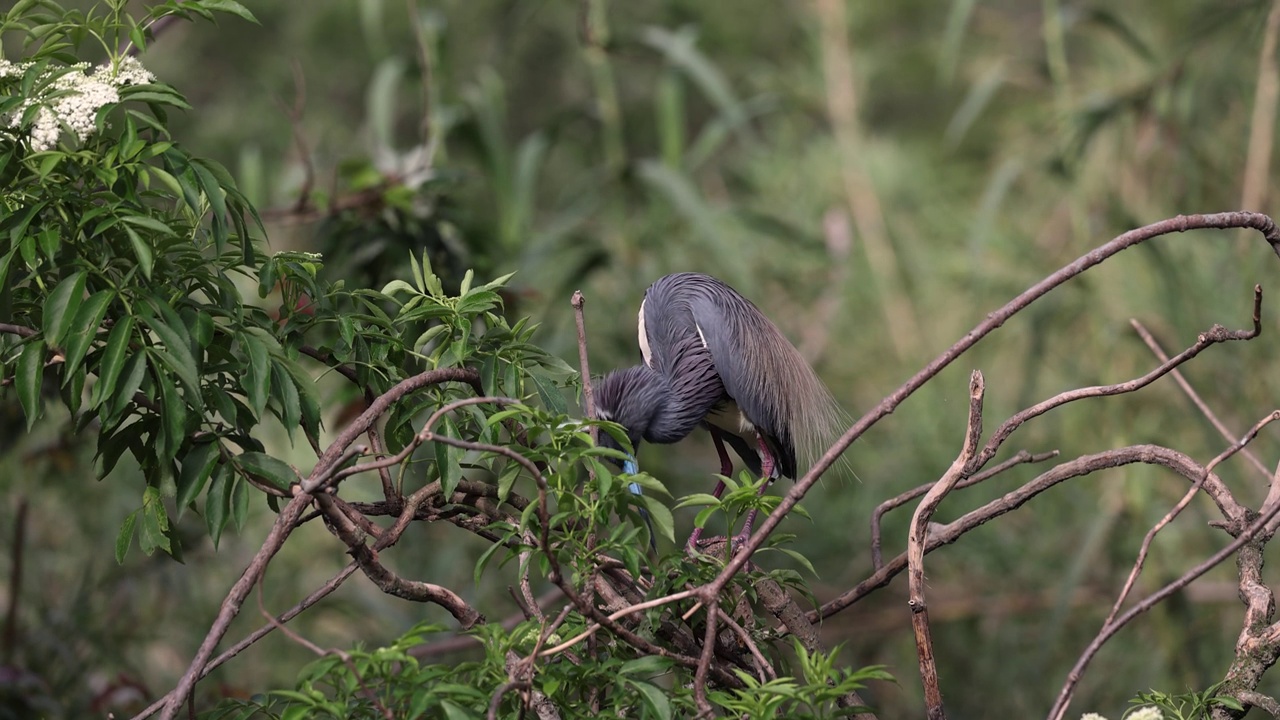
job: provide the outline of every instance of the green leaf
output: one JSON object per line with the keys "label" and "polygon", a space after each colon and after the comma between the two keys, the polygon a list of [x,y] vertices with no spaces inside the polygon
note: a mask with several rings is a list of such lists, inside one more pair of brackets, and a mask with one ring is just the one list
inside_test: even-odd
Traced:
{"label": "green leaf", "polygon": [[142,238],[138,234],[132,227],[125,226],[124,229],[129,239],[136,258],[145,278],[149,280],[152,278],[154,263],[154,254],[152,249],[148,243]]}
{"label": "green leaf", "polygon": [[564,397],[560,390],[550,380],[535,373],[530,373],[529,376],[533,382],[544,408],[555,415],[568,415],[568,408]]}
{"label": "green leaf", "polygon": [[140,228],[154,231],[168,236],[175,237],[176,233],[166,224],[152,217],[143,215],[127,215],[120,217],[123,222]]}
{"label": "green leaf", "polygon": [[146,355],[142,353],[137,353],[129,356],[121,373],[121,381],[116,388],[106,418],[106,424],[110,425],[125,409],[133,400],[135,395],[141,387],[146,375]]}
{"label": "green leaf", "polygon": [[24,348],[16,366],[16,381],[19,397],[27,422],[27,429],[29,432],[42,412],[42,401],[41,390],[43,375],[43,366],[45,354],[44,347],[40,342],[29,342]]}
{"label": "green leaf", "polygon": [[64,382],[77,370],[93,341],[106,314],[109,305],[116,295],[115,291],[110,289],[97,292],[84,301],[71,324],[71,334],[67,337],[65,350],[66,364]]}
{"label": "green leaf", "polygon": [[203,407],[198,371],[188,340],[185,336],[158,318],[151,317],[143,319],[162,341],[163,347],[149,347],[150,353],[175,375],[178,381],[183,385],[186,396],[186,403],[199,412]]}
{"label": "green leaf", "polygon": [[817,576],[816,570],[810,561],[803,555],[789,548],[771,548],[789,556],[798,563],[812,575]]}
{"label": "green leaf", "polygon": [[17,247],[13,247],[2,257],[0,257],[0,292],[2,292],[6,282],[12,259],[17,251]]}
{"label": "green leaf", "polygon": [[224,463],[217,466],[205,500],[205,518],[208,531],[216,550],[218,546],[221,534],[226,524],[230,498],[231,485],[236,479],[229,465]]}
{"label": "green leaf", "polygon": [[126,517],[117,535],[115,546],[115,558],[118,564],[122,565],[131,546],[136,524],[138,511],[135,511]]}
{"label": "green leaf", "polygon": [[673,714],[670,702],[665,692],[650,683],[633,681],[628,680],[627,684],[637,690],[656,717],[662,720],[671,720]]}
{"label": "green leaf", "polygon": [[247,516],[249,501],[249,483],[245,482],[236,482],[232,488],[232,496],[230,502],[230,507],[232,520],[238,532],[243,530]]}
{"label": "green leaf", "polygon": [[[451,497],[462,477],[461,459],[464,453],[462,449],[440,442],[434,442],[438,471],[441,483],[443,497],[447,499]],[[457,437],[457,430],[452,420],[448,418],[444,418],[438,423],[435,434],[451,437]]]}
{"label": "green leaf", "polygon": [[647,496],[633,496],[633,501],[640,501],[648,511],[650,519],[656,533],[664,537],[670,541],[674,542],[674,520],[670,509],[664,504],[655,498]]}
{"label": "green leaf", "polygon": [[302,426],[308,437],[312,439],[318,439],[321,416],[321,410],[318,395],[315,388],[315,380],[309,375],[296,363],[281,356],[277,361],[278,366],[283,368],[292,380],[298,392],[298,398],[300,405]]}
{"label": "green leaf", "polygon": [[223,13],[228,13],[257,25],[257,18],[253,17],[253,13],[249,12],[247,7],[240,4],[235,0],[201,0],[200,4],[216,12]]}
{"label": "green leaf", "polygon": [[707,506],[718,507],[722,504],[722,501],[709,493],[695,493],[681,498],[674,508],[679,509],[687,507]]}
{"label": "green leaf", "polygon": [[270,386],[270,374],[268,364],[268,347],[252,334],[244,333],[240,335],[240,343],[249,361],[242,378],[241,383],[254,415],[260,418],[267,403]]}
{"label": "green leaf", "polygon": [[226,224],[227,211],[226,204],[226,191],[215,177],[212,164],[192,157],[189,167],[209,204],[212,229],[215,241],[215,245],[219,253],[223,252],[228,236]]}
{"label": "green leaf", "polygon": [[219,441],[194,444],[182,461],[181,472],[179,476],[176,496],[177,518],[180,519],[187,508],[201,493],[213,472],[221,455],[221,445]]}
{"label": "green leaf", "polygon": [[51,348],[60,347],[64,336],[70,328],[75,315],[82,303],[87,274],[83,271],[78,271],[64,279],[50,294],[44,303],[44,319],[43,326],[45,343]]}
{"label": "green leaf", "polygon": [[241,470],[266,482],[267,484],[282,490],[288,490],[292,484],[299,481],[297,473],[286,463],[272,456],[259,452],[246,452],[234,458],[234,462]]}
{"label": "green leaf", "polygon": [[162,462],[167,463],[175,458],[185,438],[187,408],[171,377],[159,368],[153,368],[161,402],[161,430],[158,445]]}
{"label": "green leaf", "polygon": [[291,441],[293,440],[293,431],[298,426],[301,419],[300,404],[298,391],[281,364],[277,362],[271,364],[272,385],[273,395],[280,407],[280,418]]}
{"label": "green leaf", "polygon": [[142,521],[139,531],[139,546],[145,554],[151,555],[157,547],[171,553],[171,546],[167,533],[169,526],[168,518],[159,489],[149,485],[143,492]]}

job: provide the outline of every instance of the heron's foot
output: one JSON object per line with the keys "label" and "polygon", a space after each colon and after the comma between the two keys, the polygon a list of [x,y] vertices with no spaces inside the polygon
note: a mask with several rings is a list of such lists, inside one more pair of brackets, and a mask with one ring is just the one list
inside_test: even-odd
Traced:
{"label": "heron's foot", "polygon": [[[744,530],[730,538],[723,535],[702,538],[697,535],[692,535],[686,545],[686,554],[692,557],[697,555],[704,554],[706,550],[727,544],[730,546],[728,557],[732,558],[744,549],[750,536],[749,530],[744,528]],[[750,569],[752,565],[748,563],[745,569]],[[716,555],[723,555],[720,551]]]}

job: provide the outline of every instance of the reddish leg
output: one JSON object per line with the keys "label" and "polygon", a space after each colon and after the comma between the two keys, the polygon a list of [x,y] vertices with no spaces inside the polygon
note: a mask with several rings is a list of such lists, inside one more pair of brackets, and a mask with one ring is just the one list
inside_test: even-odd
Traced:
{"label": "reddish leg", "polygon": [[[758,494],[763,495],[770,486],[774,477],[776,462],[762,435],[757,435],[757,443],[760,456],[763,476],[768,480],[759,487]],[[743,530],[735,536],[733,542],[735,549],[745,544],[750,535],[753,525],[758,513],[758,509],[752,509],[745,520]]]}
{"label": "reddish leg", "polygon": [[[728,477],[732,472],[733,466],[723,441],[720,431],[710,426],[709,430],[721,463],[721,475]],[[695,550],[702,533],[702,528],[698,527],[694,529],[687,541],[686,546],[688,550]],[[716,499],[720,498],[726,487],[723,480],[719,480],[712,494]]]}

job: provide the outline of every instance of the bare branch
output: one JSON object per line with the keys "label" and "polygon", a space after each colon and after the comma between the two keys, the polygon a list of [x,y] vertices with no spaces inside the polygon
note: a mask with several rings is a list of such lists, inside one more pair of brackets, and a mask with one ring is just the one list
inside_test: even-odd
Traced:
{"label": "bare branch", "polygon": [[[904,505],[928,492],[936,483],[930,482],[913,488],[879,504],[873,512],[871,520],[871,549],[873,569],[878,570],[883,566],[882,557],[882,533],[881,529],[883,515],[892,510]],[[1040,463],[1059,456],[1057,450],[1034,454],[1021,449],[1013,456],[999,464],[974,475],[956,484],[952,491],[959,490],[978,484],[1015,466],[1028,463]]]}
{"label": "bare branch", "polygon": [[[1175,369],[1169,374],[1192,402],[1225,440],[1234,441],[1236,436],[1216,415],[1201,398],[1179,370]],[[1146,327],[1136,319],[1131,319],[1130,324],[1161,363],[1169,362],[1169,358],[1159,343]],[[1240,453],[1269,481],[1273,475],[1251,450],[1246,448]],[[1255,286],[1255,298],[1261,291],[1260,286]]]}
{"label": "bare branch", "polygon": [[965,475],[973,460],[982,436],[982,413],[985,385],[981,371],[973,370],[969,386],[970,400],[966,435],[962,450],[944,475],[925,496],[914,513],[909,531],[907,554],[910,610],[925,698],[927,717],[931,720],[945,720],[945,715],[928,619],[928,611],[924,588],[925,579],[923,563],[929,522],[934,512],[943,499]]}
{"label": "bare branch", "polygon": [[242,575],[225,598],[217,616],[191,663],[167,701],[160,716],[162,720],[173,720],[191,693],[198,679],[202,676],[216,646],[226,633],[246,598],[272,558],[291,533],[303,511],[310,502],[312,496],[300,491],[280,512],[267,538]]}
{"label": "bare branch", "polygon": [[1252,228],[1260,233],[1280,258],[1280,231],[1273,220],[1264,214],[1248,212],[1228,212],[1205,215],[1179,216],[1129,231],[1098,247],[1043,279],[999,309],[991,313],[968,333],[856,421],[795,484],[747,541],[743,548],[725,567],[709,587],[715,593],[721,591],[794,507],[849,446],[875,424],[896,409],[903,401],[977,343],[1000,327],[1013,316],[1058,286],[1124,250],[1156,237],[1172,233],[1200,229]]}
{"label": "bare branch", "polygon": [[1196,481],[1175,506],[1150,529],[1144,538],[1134,565],[1104,624],[1112,622],[1118,614],[1143,567],[1151,545],[1156,534],[1174,520],[1199,492],[1205,478],[1220,464],[1241,450],[1254,439],[1264,427],[1280,418],[1280,411],[1274,411],[1257,423],[1241,438],[1212,460],[1205,468],[1205,475]]}
{"label": "bare branch", "polygon": [[[1021,506],[1039,494],[1066,480],[1106,469],[1137,463],[1151,464],[1166,467],[1194,483],[1204,474],[1204,467],[1183,453],[1157,445],[1135,445],[1079,457],[1055,467],[1013,491],[944,525],[931,528],[924,550],[926,554],[944,545],[952,543],[971,530]],[[894,577],[907,568],[907,556],[904,552],[886,563],[883,567],[851,589],[807,615],[810,623],[828,618],[862,599],[873,591],[887,585]],[[1248,511],[1236,501],[1215,474],[1209,473],[1204,481],[1204,490],[1215,502],[1224,516],[1234,523],[1246,521]]]}
{"label": "bare branch", "polygon": [[1049,720],[1062,720],[1072,697],[1075,688],[1090,662],[1103,645],[1117,632],[1132,620],[1172,595],[1233,555],[1263,531],[1270,520],[1280,513],[1280,504],[1245,527],[1234,541],[1172,582],[1146,598],[1119,617],[1103,626],[1095,638],[1084,651],[1071,671],[1055,703],[1048,716]]}

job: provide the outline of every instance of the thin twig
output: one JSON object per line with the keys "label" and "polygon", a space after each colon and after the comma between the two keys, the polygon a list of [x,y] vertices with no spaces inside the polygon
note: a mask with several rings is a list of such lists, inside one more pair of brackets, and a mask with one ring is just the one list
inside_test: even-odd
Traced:
{"label": "thin twig", "polygon": [[1155,536],[1185,509],[1199,492],[1205,478],[1220,464],[1243,449],[1252,442],[1263,428],[1273,422],[1280,419],[1280,409],[1271,413],[1258,422],[1242,437],[1208,463],[1205,468],[1205,475],[1196,481],[1180,500],[1147,533],[1142,543],[1134,565],[1104,624],[1108,624],[1114,620],[1141,572]]}
{"label": "thin twig", "polygon": [[[1173,369],[1170,375],[1201,413],[1213,426],[1225,440],[1232,441],[1237,437],[1216,415],[1201,398],[1179,369]],[[1138,319],[1131,319],[1130,323],[1140,337],[1161,363],[1168,362],[1169,358],[1152,333]],[[1256,467],[1266,480],[1270,481],[1272,473],[1250,449],[1244,448],[1240,454]]]}
{"label": "thin twig", "polygon": [[226,633],[258,578],[292,531],[296,522],[310,502],[312,496],[300,491],[281,511],[262,546],[252,559],[249,565],[223,601],[217,616],[196,654],[166,703],[161,713],[161,720],[173,720],[193,690],[196,682],[202,676],[216,646]]}
{"label": "thin twig", "polygon": [[[296,617],[335,590],[358,569],[353,561],[322,586],[277,618],[280,623],[285,623]],[[210,661],[202,673],[200,679],[206,677],[219,667],[276,629],[277,624],[268,624],[259,628]],[[171,693],[159,699],[135,716],[130,720],[143,720],[158,711],[171,697]]]}

